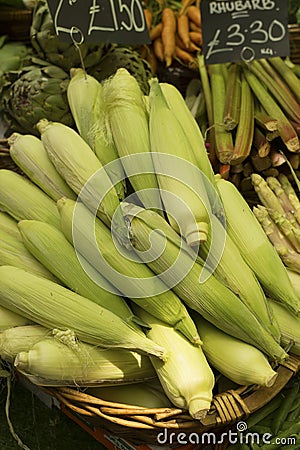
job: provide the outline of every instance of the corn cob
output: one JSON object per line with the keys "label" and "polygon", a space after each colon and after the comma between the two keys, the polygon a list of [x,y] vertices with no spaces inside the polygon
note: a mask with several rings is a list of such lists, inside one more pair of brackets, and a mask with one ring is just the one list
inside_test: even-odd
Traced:
{"label": "corn cob", "polygon": [[72,242],[77,251],[84,257],[114,286],[124,295],[159,319],[169,324],[182,333],[194,343],[199,345],[200,341],[195,326],[182,302],[157,276],[132,252],[126,249],[117,249],[109,231],[99,220],[95,220],[91,213],[81,204],[68,199],[60,199],[58,203],[58,208],[61,215],[62,227],[63,232],[69,241]]}
{"label": "corn cob", "polygon": [[300,355],[300,321],[299,317],[293,316],[283,305],[276,302],[271,299],[268,299],[271,309],[279,325],[281,333],[281,341],[283,346],[288,346],[292,345],[290,349],[291,353],[298,355]]}
{"label": "corn cob", "polygon": [[119,349],[102,349],[82,342],[78,342],[76,348],[71,348],[67,345],[54,337],[50,337],[36,343],[28,352],[21,352],[17,355],[14,365],[19,372],[24,373],[35,385],[50,386],[77,385],[88,386],[110,385],[113,383],[134,383],[141,380],[151,379],[155,377],[155,373],[148,357],[131,351]]}
{"label": "corn cob", "polygon": [[213,170],[209,160],[204,140],[199,127],[188,108],[184,99],[178,89],[170,83],[159,83],[169,107],[177,118],[186,135],[189,140],[197,166],[204,174],[212,185],[215,186],[215,180]]}
{"label": "corn cob", "polygon": [[[35,274],[56,282],[59,280],[42,264],[28,251],[23,242],[20,232],[19,233],[17,222],[9,216],[5,217],[5,213],[0,213],[0,265],[12,265],[23,269]],[[5,226],[10,225],[9,229]],[[1,225],[4,221],[4,226]],[[6,219],[3,221],[3,217]]]}
{"label": "corn cob", "polygon": [[24,243],[28,250],[51,272],[67,287],[77,293],[89,299],[114,313],[133,326],[135,326],[132,320],[133,315],[127,303],[106,279],[90,265],[85,260],[85,270],[78,260],[74,247],[70,244],[61,231],[45,223],[37,221],[20,221],[19,227]]}
{"label": "corn cob", "polygon": [[298,297],[299,299],[300,297],[300,275],[296,272],[290,269],[287,269],[287,272],[293,286]]}
{"label": "corn cob", "polygon": [[166,362],[158,365],[154,358],[150,358],[166,395],[174,405],[180,408],[187,409],[192,417],[199,420],[204,419],[211,406],[212,398],[212,390],[215,382],[213,373],[205,357],[201,347],[195,347],[171,327],[168,326],[152,316],[140,308],[134,307],[136,314],[145,322],[149,325],[150,329],[147,330],[147,334],[153,341],[167,349],[168,353],[168,358]]}
{"label": "corn cob", "polygon": [[87,389],[86,393],[93,396],[107,401],[119,403],[136,406],[140,406],[144,408],[168,408],[172,407],[172,404],[164,393],[159,381],[156,380],[136,383],[129,385],[108,386],[102,387],[92,387]]}
{"label": "corn cob", "polygon": [[8,138],[8,143],[10,147],[10,155],[13,160],[28,177],[33,182],[37,185],[51,198],[55,201],[64,196],[70,198],[75,199],[76,197],[73,191],[69,187],[64,180],[58,173],[54,166],[51,162],[43,145],[40,139],[32,135],[22,135],[18,133],[14,133]]}
{"label": "corn cob", "polygon": [[34,323],[29,319],[17,313],[11,311],[11,310],[4,307],[0,306],[0,331],[2,331],[14,327],[32,324]]}
{"label": "corn cob", "polygon": [[150,153],[150,142],[148,122],[148,115],[142,91],[136,79],[125,68],[120,68],[113,76],[104,83],[101,95],[101,100],[104,106],[107,126],[122,163],[125,171],[136,194],[145,207],[154,208],[158,210],[162,210],[162,204],[159,192],[158,185]]}
{"label": "corn cob", "polygon": [[16,220],[8,214],[4,212],[0,211],[0,225],[1,231],[20,242],[22,242],[22,238],[19,231]]}
{"label": "corn cob", "polygon": [[111,179],[114,185],[120,200],[124,199],[125,193],[125,187],[123,179],[124,173],[121,162],[118,159],[118,154],[114,145],[110,142],[106,134],[105,124],[103,122],[103,106],[100,100],[100,95],[102,88],[101,83],[95,78],[88,74],[81,68],[73,68],[70,72],[71,79],[67,91],[68,100],[74,120],[80,135],[89,145],[94,152]]}
{"label": "corn cob", "polygon": [[273,385],[278,375],[272,368],[265,355],[256,348],[229,335],[223,332],[197,314],[193,314],[193,318],[196,324],[203,343],[202,348],[210,364],[214,367],[221,373],[234,382],[241,385],[250,385],[255,384],[270,387]]}
{"label": "corn cob", "polygon": [[92,136],[90,134],[93,127],[99,116],[98,117],[99,112],[95,108],[96,101],[101,88],[100,82],[95,78],[87,73],[81,68],[72,68],[70,71],[70,81],[68,85],[67,94],[68,102],[78,131],[81,136],[92,148],[91,143]]}
{"label": "corn cob", "polygon": [[[225,332],[257,347],[274,359],[286,358],[286,354],[269,332],[265,329],[248,308],[235,294],[224,285],[212,274],[213,268],[205,266],[199,261],[192,258],[190,250],[178,236],[177,243],[172,230],[168,233],[166,221],[154,212],[140,209],[137,215],[135,204],[123,212],[131,222],[132,238],[133,245],[139,252],[141,259],[145,251],[147,265],[164,281],[165,281],[190,308],[199,312],[202,316]],[[152,243],[149,249],[149,242]]]}
{"label": "corn cob", "polygon": [[107,348],[125,348],[148,354],[152,354],[160,358],[165,358],[165,350],[157,345],[130,326],[116,315],[91,301],[55,283],[12,266],[0,266],[1,291],[0,296],[0,305],[33,321],[48,328],[57,328],[63,330],[72,330],[79,339],[85,342]]}
{"label": "corn cob", "polygon": [[60,221],[55,202],[51,199],[40,189],[30,181],[21,175],[13,171],[5,169],[0,169],[0,208],[12,216],[16,220],[28,219],[41,220],[51,224],[60,229]]}
{"label": "corn cob", "polygon": [[197,163],[193,153],[190,141],[173,112],[168,106],[158,81],[154,79],[151,83],[150,90],[150,116],[149,120],[150,134],[150,142],[153,162],[157,176],[162,199],[170,222],[173,228],[184,236],[189,246],[197,246],[201,242],[206,240],[209,227],[209,217],[208,212],[210,208],[203,173],[196,167]]}
{"label": "corn cob", "polygon": [[[202,244],[199,251],[199,255],[205,260],[210,259],[211,263],[215,269],[214,274],[223,284],[233,291],[252,312],[263,326],[279,341],[280,333],[278,327],[271,317],[266,298],[261,286],[253,272],[243,258],[238,248],[234,242],[226,232],[222,223],[214,216],[212,216],[213,230],[213,238],[210,233],[208,241]],[[219,254],[219,249],[222,249],[222,255]]]}
{"label": "corn cob", "polygon": [[41,135],[41,139],[48,154],[52,162],[60,174],[66,181],[73,190],[87,206],[93,210],[109,227],[113,216],[116,211],[117,220],[115,216],[116,233],[126,239],[126,234],[125,225],[120,213],[118,196],[113,186],[111,181],[100,162],[87,143],[82,139],[78,133],[69,127],[60,123],[48,122],[45,118],[38,122],[37,127]]}
{"label": "corn cob", "polygon": [[26,325],[14,326],[3,331],[0,335],[0,355],[3,360],[7,361],[12,363],[19,352],[24,351],[29,351],[34,344],[39,341],[43,339],[48,335],[51,335],[51,330],[48,329],[40,325]]}
{"label": "corn cob", "polygon": [[223,204],[226,216],[226,225],[228,234],[238,247],[244,259],[256,275],[265,290],[271,297],[288,305],[297,314],[299,314],[300,303],[291,284],[282,261],[257,220],[246,201],[236,187],[231,182],[217,178],[217,185]]}

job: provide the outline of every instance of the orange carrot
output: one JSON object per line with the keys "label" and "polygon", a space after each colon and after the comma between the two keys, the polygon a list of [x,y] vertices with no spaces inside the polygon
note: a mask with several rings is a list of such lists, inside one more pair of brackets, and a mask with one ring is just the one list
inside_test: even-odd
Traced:
{"label": "orange carrot", "polygon": [[193,31],[190,31],[189,35],[192,42],[201,47],[202,45],[202,33],[197,32]]}
{"label": "orange carrot", "polygon": [[189,27],[191,31],[202,32],[202,28],[198,26],[191,20],[189,20]]}
{"label": "orange carrot", "polygon": [[190,44],[189,27],[189,19],[187,15],[185,14],[179,14],[177,18],[177,31],[179,36],[183,42],[186,48],[189,48]]}
{"label": "orange carrot", "polygon": [[153,41],[157,38],[161,36],[162,26],[163,26],[162,22],[158,22],[150,31],[150,37],[151,41]]}
{"label": "orange carrot", "polygon": [[172,60],[175,53],[175,44],[176,22],[176,17],[174,12],[171,8],[167,7],[163,9],[162,16],[162,23],[163,25],[161,35],[164,51],[164,58],[167,68],[172,64]]}
{"label": "orange carrot", "polygon": [[195,57],[190,53],[185,50],[181,49],[180,47],[176,46],[175,49],[175,54],[178,59],[183,63],[187,65],[191,68],[197,68],[197,61]]}
{"label": "orange carrot", "polygon": [[187,7],[187,14],[190,20],[194,22],[198,27],[201,27],[201,19],[200,8],[194,5]]}
{"label": "orange carrot", "polygon": [[152,25],[152,21],[153,17],[152,18],[152,13],[149,9],[145,8],[144,9],[144,14],[147,27],[150,33],[150,30]]}
{"label": "orange carrot", "polygon": [[183,42],[179,36],[177,34],[176,36],[176,44],[178,47],[191,53],[195,52],[199,52],[197,51],[201,50],[194,42],[190,41],[190,44],[188,48],[186,48]]}
{"label": "orange carrot", "polygon": [[163,45],[162,41],[160,37],[157,38],[152,42],[153,46],[154,53],[158,59],[159,61],[163,62],[164,60],[164,52]]}
{"label": "orange carrot", "polygon": [[187,8],[194,3],[195,0],[182,0],[181,4],[182,4],[181,8],[179,12],[180,14],[185,13]]}

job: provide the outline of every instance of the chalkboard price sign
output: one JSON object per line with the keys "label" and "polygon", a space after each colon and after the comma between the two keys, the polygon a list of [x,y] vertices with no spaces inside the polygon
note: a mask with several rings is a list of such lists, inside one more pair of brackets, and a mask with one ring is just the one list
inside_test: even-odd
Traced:
{"label": "chalkboard price sign", "polygon": [[203,41],[203,51],[205,60],[207,64],[242,61],[249,62],[254,59],[265,58],[276,56],[289,56],[288,19],[287,0],[218,0],[214,1],[210,0],[202,0],[200,5],[201,9]]}
{"label": "chalkboard price sign", "polygon": [[78,44],[84,41],[97,43],[106,42],[131,45],[138,45],[151,43],[146,23],[142,6],[140,0],[47,0],[49,9],[52,17],[56,33],[60,39],[65,41],[72,40]]}

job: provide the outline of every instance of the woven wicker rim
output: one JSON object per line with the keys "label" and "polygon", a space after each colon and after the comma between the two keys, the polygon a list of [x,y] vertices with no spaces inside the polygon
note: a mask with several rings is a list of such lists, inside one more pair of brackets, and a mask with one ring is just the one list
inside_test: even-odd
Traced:
{"label": "woven wicker rim", "polygon": [[108,428],[110,423],[133,429],[158,430],[163,428],[178,431],[182,430],[189,431],[196,430],[201,433],[208,430],[231,425],[261,408],[276,396],[284,387],[300,370],[300,357],[291,354],[286,362],[279,365],[277,369],[278,375],[273,387],[247,386],[242,386],[234,390],[230,390],[214,396],[211,408],[205,419],[200,422],[195,420],[184,410],[176,408],[154,408],[150,409],[136,406],[106,401],[87,394],[77,388],[71,387],[41,387],[44,391],[55,398],[75,413],[88,418],[98,418],[105,419]]}

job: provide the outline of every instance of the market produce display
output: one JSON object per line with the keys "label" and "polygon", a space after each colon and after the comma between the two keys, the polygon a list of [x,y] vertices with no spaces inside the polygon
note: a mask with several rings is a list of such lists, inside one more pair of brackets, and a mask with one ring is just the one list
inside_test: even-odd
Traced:
{"label": "market produce display", "polygon": [[[2,152],[10,157],[16,168],[0,167],[0,358],[4,368],[10,367],[36,385],[60,389],[72,398],[71,391],[123,403],[130,394],[136,406],[178,409],[178,425],[184,418],[203,428],[215,406],[215,395],[222,393],[222,383],[233,389],[241,387],[251,392],[275,388],[284,365],[297,373],[300,350],[300,238],[298,167],[300,163],[300,92],[299,66],[288,59],[276,57],[243,63],[205,65],[202,49],[200,5],[194,1],[160,3],[149,1],[143,5],[152,43],[136,48],[106,44],[77,46],[59,42],[45,0],[38,0],[34,6],[29,44],[12,43],[4,36],[0,43],[0,57],[7,60],[0,73],[1,118],[8,128]],[[266,413],[262,425],[257,417],[251,426],[282,436],[299,434],[299,384],[296,377],[281,395],[288,393],[284,411],[272,419]],[[170,83],[160,81],[156,74],[158,63],[169,69],[174,62],[193,69],[195,76],[184,94]]]}
{"label": "market produce display", "polygon": [[[173,405],[188,410],[193,418],[201,420],[207,415],[213,396],[215,369],[236,382],[271,386],[278,375],[271,365],[289,357],[284,348],[290,341],[270,311],[266,294],[281,304],[290,320],[298,321],[300,301],[283,264],[250,208],[234,185],[213,175],[203,139],[197,142],[185,132],[196,123],[177,89],[153,78],[147,98],[134,76],[122,67],[99,88],[96,81],[91,105],[102,105],[99,121],[94,118],[82,125],[81,105],[85,106],[83,79],[74,92],[70,82],[68,96],[72,105],[72,113],[83,135],[64,124],[43,119],[35,125],[41,137],[14,133],[9,140],[11,156],[29,178],[6,169],[0,169],[2,226],[9,236],[2,243],[4,257],[0,268],[1,284],[0,306],[42,328],[41,333],[33,334],[26,349],[22,338],[22,349],[5,348],[6,338],[2,339],[2,357],[8,356],[18,370],[39,384],[59,386],[66,384],[86,385],[107,383],[108,375],[89,370],[84,358],[96,366],[98,348],[126,349],[144,355],[153,366],[152,376],[159,378],[163,391]],[[205,170],[212,182],[215,195],[203,187],[210,216],[203,216],[206,232],[195,222],[185,224],[177,204],[177,211],[161,197],[168,216],[164,217],[154,197],[168,191],[183,197],[186,203],[194,199],[188,183],[181,191],[176,166],[170,165],[166,174],[162,169],[166,155],[194,166],[206,162],[198,168]],[[114,146],[125,176],[138,196],[146,174],[150,172],[156,180],[153,205],[148,197],[141,196],[136,204],[128,199],[121,202],[106,173],[98,181],[92,177],[103,167],[94,150],[86,141],[95,129],[95,124],[106,128],[102,135]],[[229,364],[215,353],[205,352],[207,336],[202,334],[201,317],[205,318],[214,333],[222,343],[222,332],[229,352],[240,345],[243,353],[251,352],[258,362],[252,366],[253,374],[249,379],[249,367],[233,361]],[[8,240],[15,240],[45,268],[45,276],[36,275],[29,259],[26,268],[4,259]],[[199,275],[209,270],[205,263],[210,247],[215,258],[213,230],[221,237],[226,215],[228,236],[221,259],[215,262],[216,271],[199,284]],[[49,359],[53,351],[42,343],[47,330],[48,336],[44,344],[63,356],[64,362],[78,352],[79,367],[68,374],[64,368],[61,383],[57,365]],[[195,386],[195,394],[191,393],[189,378],[176,373],[175,367],[188,367],[203,375],[203,387]],[[246,270],[246,281],[239,281],[230,266],[236,256],[239,271]],[[257,240],[251,246],[246,243],[252,221]],[[144,293],[147,279],[160,290]],[[109,190],[99,205],[95,205],[96,193]],[[146,170],[139,166],[137,155],[146,155]],[[76,255],[77,250],[89,264],[81,266]],[[187,229],[192,229],[193,240],[182,239]],[[130,122],[135,124],[141,121],[137,131],[128,132]],[[131,167],[123,165],[123,158],[132,157]],[[114,234],[122,248],[122,254],[115,248]],[[90,231],[95,226],[96,241],[91,240]],[[137,380],[148,376],[137,369]],[[297,348],[299,338],[296,331],[292,338]],[[245,213],[248,221],[247,226],[240,226]],[[200,172],[195,174],[195,182],[201,182]],[[104,260],[99,257],[94,244],[99,247]],[[90,75],[86,80],[88,88],[93,80]],[[125,372],[116,379],[125,382]],[[261,262],[262,257],[270,259],[271,263]],[[168,123],[170,133],[162,133]],[[179,266],[174,263],[179,256],[182,260]],[[227,183],[234,193],[227,194]],[[173,147],[173,155],[164,150]],[[75,71],[73,80],[82,73]],[[197,149],[203,156],[196,159]],[[155,164],[150,167],[150,154]],[[157,254],[163,243],[164,252]],[[23,150],[28,144],[32,151]],[[87,275],[94,278],[87,283]],[[97,132],[91,141],[96,142]],[[147,210],[142,207],[148,201]],[[54,279],[49,280],[48,271]],[[234,204],[235,212],[229,209]]]}

